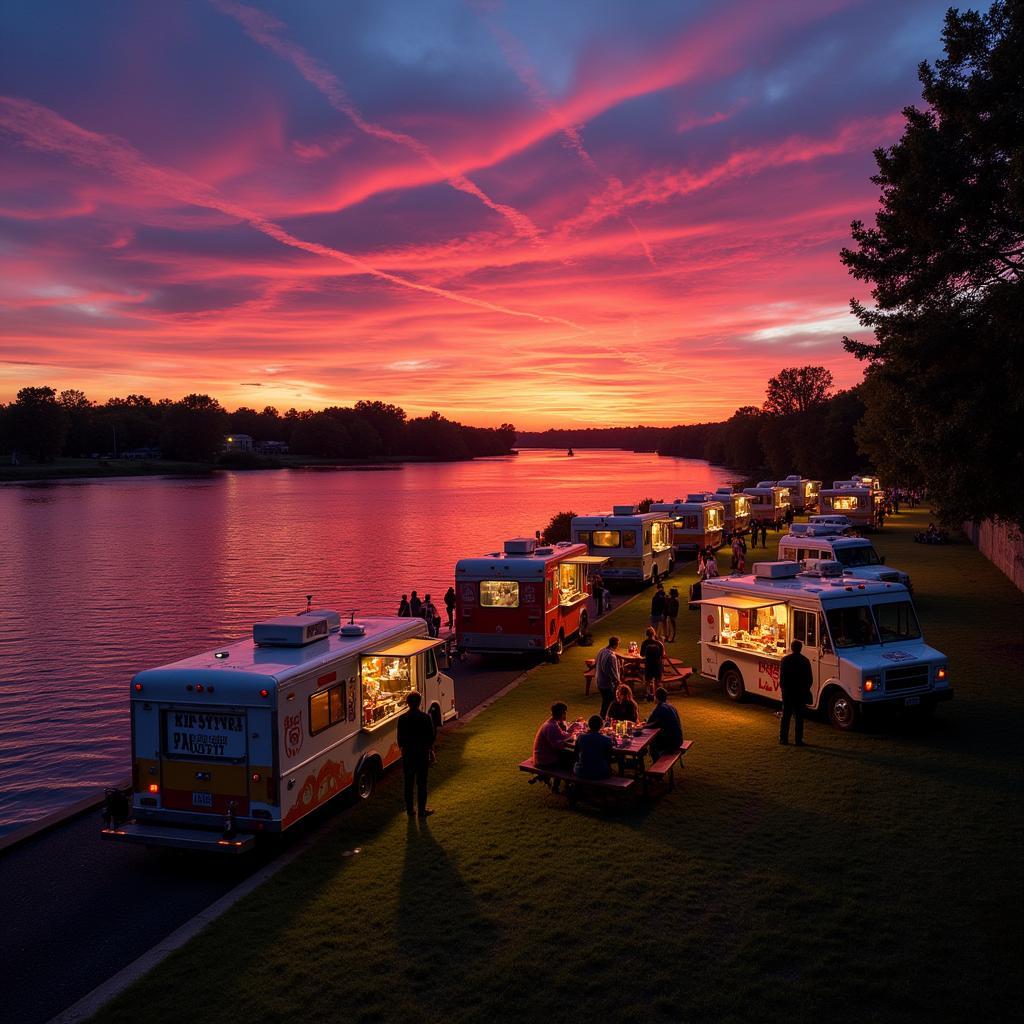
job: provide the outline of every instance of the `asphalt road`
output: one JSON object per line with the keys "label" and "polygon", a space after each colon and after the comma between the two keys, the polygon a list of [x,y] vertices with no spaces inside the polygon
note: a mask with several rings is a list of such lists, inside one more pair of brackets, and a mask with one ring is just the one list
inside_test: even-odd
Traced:
{"label": "asphalt road", "polygon": [[[83,997],[292,845],[311,829],[352,807],[341,797],[336,804],[253,852],[237,858],[198,855],[101,841],[99,811],[91,809],[0,854],[0,1021],[22,1024],[45,1022]],[[452,666],[460,712],[467,713],[517,678],[532,663],[513,658],[483,662],[473,657]]]}

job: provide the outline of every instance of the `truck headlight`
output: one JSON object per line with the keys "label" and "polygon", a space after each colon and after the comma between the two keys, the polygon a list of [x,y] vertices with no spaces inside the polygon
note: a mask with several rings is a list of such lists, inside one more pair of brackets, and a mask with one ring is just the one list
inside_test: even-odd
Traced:
{"label": "truck headlight", "polygon": [[866,677],[862,683],[862,688],[864,692],[874,692],[879,686],[879,679],[876,677]]}
{"label": "truck headlight", "polygon": [[937,685],[947,685],[947,666],[940,666],[936,671],[935,681]]}

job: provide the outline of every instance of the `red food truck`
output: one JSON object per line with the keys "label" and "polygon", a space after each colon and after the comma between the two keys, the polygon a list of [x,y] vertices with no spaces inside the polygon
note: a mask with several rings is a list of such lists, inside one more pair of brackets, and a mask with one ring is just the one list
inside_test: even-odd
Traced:
{"label": "red food truck", "polygon": [[506,540],[502,551],[458,561],[455,572],[457,601],[456,644],[460,655],[468,651],[487,653],[532,652],[559,656],[567,642],[587,633],[590,570],[607,562],[607,558],[590,556],[586,544],[563,542],[544,547],[531,537]]}

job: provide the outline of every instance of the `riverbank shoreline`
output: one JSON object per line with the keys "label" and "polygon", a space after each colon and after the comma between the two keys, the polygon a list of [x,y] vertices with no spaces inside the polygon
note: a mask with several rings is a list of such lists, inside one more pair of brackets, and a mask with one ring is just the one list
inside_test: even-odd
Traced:
{"label": "riverbank shoreline", "polygon": [[441,459],[418,456],[381,457],[372,460],[284,457],[280,458],[258,457],[252,461],[214,463],[182,462],[166,460],[90,459],[61,459],[51,463],[36,463],[16,465],[0,465],[0,483],[43,483],[82,480],[141,477],[145,476],[206,477],[227,472],[258,472],[288,470],[329,471],[333,470],[382,471],[399,469],[405,465],[432,463],[467,462],[518,455],[517,451],[510,451],[498,456],[478,456],[466,459]]}

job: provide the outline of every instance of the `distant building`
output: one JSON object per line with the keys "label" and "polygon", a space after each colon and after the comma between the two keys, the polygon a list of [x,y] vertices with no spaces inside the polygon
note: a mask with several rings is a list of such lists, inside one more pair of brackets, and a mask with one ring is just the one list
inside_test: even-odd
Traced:
{"label": "distant building", "polygon": [[281,441],[266,441],[258,443],[254,446],[254,451],[258,454],[268,456],[274,456],[285,455],[289,453],[289,446],[287,442]]}
{"label": "distant building", "polygon": [[250,435],[242,434],[233,434],[225,437],[224,450],[230,452],[252,452],[254,449],[254,443],[253,439]]}

